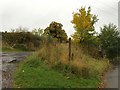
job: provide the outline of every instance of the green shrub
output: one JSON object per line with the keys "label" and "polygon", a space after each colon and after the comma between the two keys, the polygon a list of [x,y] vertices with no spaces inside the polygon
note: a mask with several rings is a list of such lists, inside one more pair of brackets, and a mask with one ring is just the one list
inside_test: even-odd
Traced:
{"label": "green shrub", "polygon": [[23,44],[14,44],[13,48],[19,49],[18,48],[22,50],[27,50],[26,46]]}
{"label": "green shrub", "polygon": [[12,47],[19,49],[26,50],[35,50],[40,46],[41,38],[40,36],[37,36],[29,32],[7,32],[9,33],[5,32],[5,34],[3,31],[2,36],[2,41],[6,42],[8,44]]}

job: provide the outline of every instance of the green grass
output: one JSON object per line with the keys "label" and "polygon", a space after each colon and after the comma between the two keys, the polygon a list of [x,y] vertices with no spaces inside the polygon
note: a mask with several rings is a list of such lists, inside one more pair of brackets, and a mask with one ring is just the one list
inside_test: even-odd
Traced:
{"label": "green grass", "polygon": [[4,47],[4,45],[1,50],[3,51],[1,52],[22,52],[24,50],[12,48],[8,47]]}
{"label": "green grass", "polygon": [[99,78],[93,78],[95,77],[87,78],[88,79],[78,77],[74,75],[72,75],[68,76],[63,73],[60,72],[51,68],[38,58],[36,58],[38,57],[34,55],[27,58],[27,59],[20,63],[19,67],[14,74],[14,85],[12,85],[16,88],[97,88],[100,83],[101,82]]}
{"label": "green grass", "polygon": [[25,50],[20,48],[13,48],[8,45],[4,44],[3,44],[1,48],[0,46],[0,52],[20,52],[27,51],[29,50]]}
{"label": "green grass", "polygon": [[18,47],[14,48],[8,44],[3,41],[1,47],[0,48],[0,52],[18,52],[31,51],[29,50],[24,49],[24,47]]}

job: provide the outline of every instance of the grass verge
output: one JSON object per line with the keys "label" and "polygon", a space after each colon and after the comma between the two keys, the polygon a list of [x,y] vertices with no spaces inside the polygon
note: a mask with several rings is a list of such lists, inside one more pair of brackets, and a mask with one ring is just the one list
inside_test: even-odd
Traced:
{"label": "grass verge", "polygon": [[5,47],[3,46],[1,50],[1,52],[22,52],[24,50],[18,49],[17,49],[9,47]]}
{"label": "grass verge", "polygon": [[75,75],[74,74],[67,76],[67,74],[62,73],[56,70],[51,68],[47,65],[46,64],[45,62],[41,60],[35,55],[28,57],[27,59],[20,63],[19,67],[14,74],[14,88],[97,88],[100,83],[100,78],[95,77],[87,78],[86,79],[81,77],[78,77]]}
{"label": "grass verge", "polygon": [[3,43],[1,47],[0,48],[0,52],[18,52],[29,51],[21,48],[14,48],[10,46],[7,44]]}

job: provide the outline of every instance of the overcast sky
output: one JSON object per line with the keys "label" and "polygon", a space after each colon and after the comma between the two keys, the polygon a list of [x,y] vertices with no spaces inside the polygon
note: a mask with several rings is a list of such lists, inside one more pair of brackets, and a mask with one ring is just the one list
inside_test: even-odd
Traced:
{"label": "overcast sky", "polygon": [[8,31],[13,28],[16,28],[20,26],[24,27],[29,28],[30,32],[33,28],[45,28],[53,21],[59,22],[63,24],[63,27],[69,36],[74,33],[74,29],[73,26],[70,21],[72,20],[72,13],[78,11],[76,10],[83,6],[87,7],[90,6],[91,6],[92,13],[98,15],[98,17],[99,21],[96,23],[95,28],[96,26],[96,31],[100,31],[99,27],[105,25],[103,24],[113,23],[117,25],[118,27],[118,1],[120,0],[0,0],[0,29],[3,31]]}

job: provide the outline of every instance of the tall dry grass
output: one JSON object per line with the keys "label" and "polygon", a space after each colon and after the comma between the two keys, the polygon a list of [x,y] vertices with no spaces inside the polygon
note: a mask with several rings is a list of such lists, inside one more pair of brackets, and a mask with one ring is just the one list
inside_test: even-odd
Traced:
{"label": "tall dry grass", "polygon": [[44,44],[41,48],[37,53],[38,57],[45,61],[49,66],[58,70],[63,71],[65,72],[74,74],[78,76],[86,77],[90,77],[92,76],[97,77],[103,74],[108,68],[110,64],[109,63],[107,59],[101,59],[97,60],[89,56],[84,55],[82,49],[78,48],[80,47],[72,46],[71,52],[72,50],[73,55],[71,56],[73,56],[71,61],[69,61],[69,53],[68,44],[58,44],[52,43],[50,44]]}

